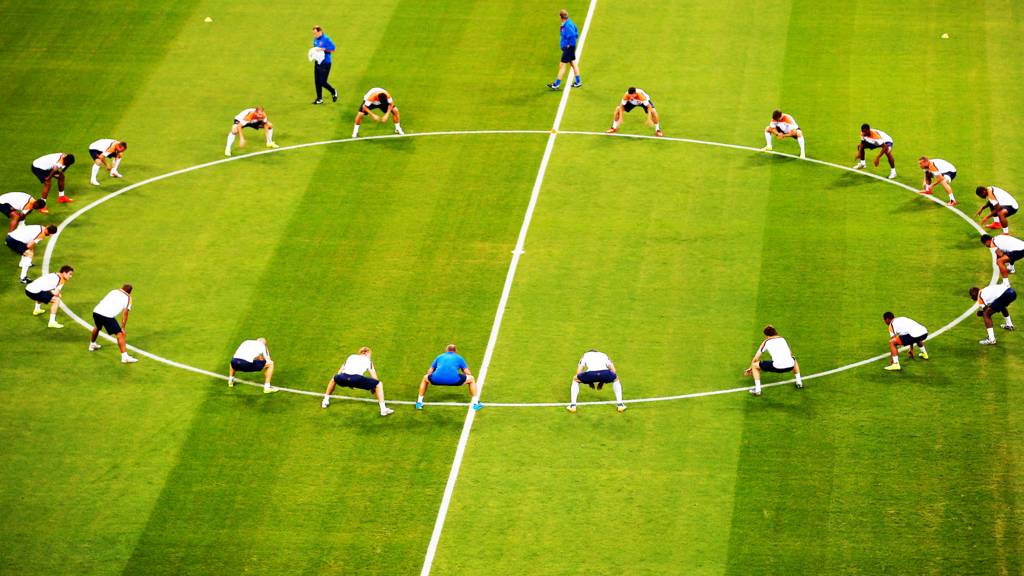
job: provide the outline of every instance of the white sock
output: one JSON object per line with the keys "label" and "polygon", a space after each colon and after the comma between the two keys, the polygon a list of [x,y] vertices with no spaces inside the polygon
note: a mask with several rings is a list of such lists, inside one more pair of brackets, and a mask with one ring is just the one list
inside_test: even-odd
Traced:
{"label": "white sock", "polygon": [[802,387],[802,378],[800,374],[799,373],[795,373],[795,377],[796,383],[797,385]]}
{"label": "white sock", "polygon": [[423,395],[419,395],[417,398],[417,402],[420,403],[421,403],[424,401],[424,397]]}
{"label": "white sock", "polygon": [[43,310],[42,309],[41,305],[38,303],[36,303],[34,308],[34,312],[39,311]]}
{"label": "white sock", "polygon": [[272,133],[273,135],[273,130],[271,129],[267,129],[266,132],[266,142],[269,144],[273,142]]}
{"label": "white sock", "polygon": [[796,138],[800,148],[800,152],[802,156],[805,155],[805,141],[803,136]]}
{"label": "white sock", "polygon": [[399,122],[394,124],[395,131],[401,134],[403,133]]}
{"label": "white sock", "polygon": [[59,197],[65,197],[65,191],[61,190],[59,190],[58,193]]}
{"label": "white sock", "polygon": [[127,351],[121,353],[121,359],[126,361],[129,356],[127,352]]}
{"label": "white sock", "polygon": [[580,384],[573,379],[571,386],[570,405],[576,405],[580,389]]}
{"label": "white sock", "polygon": [[21,272],[20,278],[25,278],[28,276],[28,272],[32,262],[29,258],[23,256],[20,262]]}
{"label": "white sock", "polygon": [[1006,316],[1005,319],[1005,324],[1008,326],[1013,326],[1013,324],[1011,318],[1008,316]]}
{"label": "white sock", "polygon": [[227,138],[226,150],[230,150],[233,145],[235,141],[236,137],[234,133],[229,133],[228,137]]}
{"label": "white sock", "polygon": [[991,342],[996,340],[994,333],[994,329],[992,328],[986,328],[987,332],[988,338]]}
{"label": "white sock", "polygon": [[765,134],[766,143],[766,147],[771,148],[772,146],[772,135],[771,133],[766,131]]}
{"label": "white sock", "polygon": [[97,181],[97,179],[99,171],[99,165],[95,164],[94,164],[92,168],[91,175],[91,181]]}
{"label": "white sock", "polygon": [[661,130],[660,125],[660,123],[656,123],[655,126],[656,131],[660,131]]}
{"label": "white sock", "polygon": [[954,202],[956,201],[954,196],[951,192],[949,195],[949,200],[950,202]]}
{"label": "white sock", "polygon": [[1003,227],[1002,230],[1003,233],[1005,234],[1009,234],[1009,227]]}
{"label": "white sock", "polygon": [[360,125],[356,124],[353,126],[352,138],[356,138],[357,137],[359,133]]}
{"label": "white sock", "polygon": [[122,158],[116,158],[113,160],[112,171],[113,173],[117,173],[119,166],[121,162]]}
{"label": "white sock", "polygon": [[50,315],[50,323],[56,323],[56,314],[52,313]]}
{"label": "white sock", "polygon": [[329,404],[330,402],[330,396],[327,394],[325,394],[322,401],[322,404]]}
{"label": "white sock", "polygon": [[379,404],[380,410],[383,414],[387,409],[385,402],[383,400],[379,400],[378,402]]}
{"label": "white sock", "polygon": [[755,387],[754,388],[754,392],[758,395],[761,391],[761,382],[759,378],[758,378],[754,380]]}
{"label": "white sock", "polygon": [[894,355],[892,356],[891,357],[891,363],[894,364],[899,364],[899,357],[898,355]]}
{"label": "white sock", "polygon": [[617,129],[619,125],[619,122],[613,120],[612,124],[612,128],[615,129]]}
{"label": "white sock", "polygon": [[923,354],[927,355],[927,352],[924,346],[919,346],[919,350],[921,354]]}
{"label": "white sock", "polygon": [[618,379],[613,382],[613,388],[616,400],[620,405],[622,402],[622,390],[620,381]]}

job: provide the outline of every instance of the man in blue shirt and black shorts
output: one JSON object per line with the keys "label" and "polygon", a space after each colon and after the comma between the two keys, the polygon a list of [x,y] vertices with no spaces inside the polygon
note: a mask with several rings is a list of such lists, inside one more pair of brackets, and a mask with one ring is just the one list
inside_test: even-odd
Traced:
{"label": "man in blue shirt and black shorts", "polygon": [[479,401],[478,392],[475,380],[471,373],[465,360],[456,353],[456,344],[449,344],[446,348],[446,352],[436,357],[427,373],[422,379],[415,408],[422,411],[424,404],[424,396],[427,388],[430,384],[442,386],[460,386],[464,383],[468,384],[474,410],[480,410],[483,406]]}
{"label": "man in blue shirt and black shorts", "polygon": [[332,54],[336,48],[332,40],[324,34],[320,26],[313,26],[313,33],[314,37],[313,44],[313,48],[319,48],[323,53],[323,60],[318,62],[314,60],[314,75],[316,94],[316,99],[311,103],[317,105],[323,103],[322,94],[322,90],[325,88],[331,93],[332,101],[336,102],[338,97],[338,93],[328,82],[328,78],[332,63]]}
{"label": "man in blue shirt and black shorts", "polygon": [[561,85],[561,80],[565,72],[566,64],[570,65],[575,75],[575,80],[572,85],[575,89],[582,85],[580,73],[576,59],[576,48],[579,34],[576,25],[569,19],[568,12],[563,9],[560,13],[561,24],[560,29],[560,45],[562,53],[558,74],[555,81],[547,86],[553,90],[559,90]]}

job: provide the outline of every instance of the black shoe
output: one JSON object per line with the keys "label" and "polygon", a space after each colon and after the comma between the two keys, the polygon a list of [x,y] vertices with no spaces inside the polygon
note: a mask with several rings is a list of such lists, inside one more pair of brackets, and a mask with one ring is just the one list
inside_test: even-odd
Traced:
{"label": "black shoe", "polygon": [[578,82],[574,82],[572,85],[573,88],[578,88],[582,86],[582,81],[576,81]]}
{"label": "black shoe", "polygon": [[323,104],[323,100],[321,99],[317,99],[312,102],[313,105],[318,105]]}
{"label": "black shoe", "polygon": [[332,93],[332,102],[337,102],[338,98],[338,93],[335,91],[336,92]]}
{"label": "black shoe", "polygon": [[546,85],[552,90],[556,91],[560,90],[560,84],[556,85],[555,83],[550,83]]}
{"label": "black shoe", "polygon": [[19,279],[20,283],[28,285],[31,281],[32,280],[27,277],[23,278],[21,278]]}

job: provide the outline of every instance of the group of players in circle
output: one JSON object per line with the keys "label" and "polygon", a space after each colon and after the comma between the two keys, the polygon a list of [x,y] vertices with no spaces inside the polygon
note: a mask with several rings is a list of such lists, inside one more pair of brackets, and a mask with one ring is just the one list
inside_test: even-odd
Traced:
{"label": "group of players in circle", "polygon": [[[32,281],[28,276],[37,246],[57,231],[56,225],[27,225],[26,218],[33,211],[48,215],[47,199],[53,182],[57,181],[60,203],[74,202],[65,192],[65,171],[76,162],[73,154],[57,152],[36,159],[30,168],[43,187],[38,200],[25,192],[11,192],[0,195],[0,212],[10,220],[5,243],[19,257],[19,280],[25,285],[26,296],[34,302],[33,316],[49,313],[49,328],[63,328],[56,318],[63,289],[75,271],[69,264]],[[1010,235],[1008,219],[1016,214],[1020,206],[1010,193],[996,186],[978,186],[975,194],[985,202],[974,215],[981,216],[981,224],[1003,233],[993,236],[981,235],[981,242],[994,253],[1002,282],[968,291],[986,325],[987,337],[978,342],[983,345],[996,345],[992,316],[999,312],[1005,319],[1000,328],[1015,330],[1007,308],[1018,296],[1008,280],[1016,262],[1024,257],[1024,241]],[[125,329],[132,304],[132,285],[126,284],[107,293],[94,309],[89,352],[102,348],[96,341],[101,328],[117,341],[123,364],[138,361],[126,351]],[[763,331],[765,337],[744,374],[755,380],[750,394],[761,396],[761,373],[794,373],[796,388],[803,388],[799,367],[785,338],[770,324]],[[385,405],[384,392],[371,358],[372,350],[365,346],[349,357],[329,382],[321,404],[326,409],[336,386],[367,390],[377,398],[383,417],[394,412]],[[482,408],[475,379],[453,343],[448,345],[446,351],[435,359],[420,384],[416,408],[421,410],[428,385],[455,386],[468,384],[474,411]],[[606,354],[591,349],[582,356],[571,384],[569,411],[575,413],[581,383],[600,390],[604,384],[612,384],[618,412],[626,411],[621,385],[614,365]],[[891,360],[885,370],[900,370],[899,349],[906,346],[910,357],[928,358],[924,343],[928,336],[927,328],[914,320],[887,312],[882,317],[888,328]],[[236,372],[264,372],[264,393],[277,391],[271,384],[274,365],[264,338],[242,342],[231,359],[228,378],[229,386],[234,386]],[[362,121],[367,115],[380,124],[391,118],[396,135],[403,135],[397,106],[388,90],[374,87],[365,94],[355,116],[352,138],[358,137]],[[879,150],[873,162],[876,167],[884,155],[890,166],[889,180],[897,178],[892,138],[884,131],[862,124],[854,169],[866,169],[866,150]],[[657,136],[663,136],[660,119],[651,97],[642,88],[629,87],[614,111],[610,135],[618,132],[626,114],[639,107]],[[240,147],[245,146],[244,129],[264,130],[267,148],[279,148],[273,140],[273,126],[261,105],[236,114],[225,147],[225,155],[230,157],[236,138]],[[118,170],[128,143],[113,139],[100,139],[88,146],[93,163],[89,184],[99,187],[98,174],[102,166],[113,179],[123,177]],[[938,185],[948,193],[948,207],[957,205],[951,185],[957,174],[955,166],[942,159],[921,156],[918,163],[924,174],[922,194],[931,194]],[[773,139],[793,138],[799,146],[800,158],[807,158],[804,134],[792,115],[775,109],[765,130],[766,151],[773,151]]]}

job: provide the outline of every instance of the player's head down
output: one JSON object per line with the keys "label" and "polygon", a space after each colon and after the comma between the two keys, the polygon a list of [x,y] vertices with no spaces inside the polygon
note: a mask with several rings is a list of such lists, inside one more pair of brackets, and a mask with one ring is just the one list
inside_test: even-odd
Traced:
{"label": "player's head down", "polygon": [[766,336],[777,336],[778,332],[774,326],[769,324],[763,330],[763,334]]}

